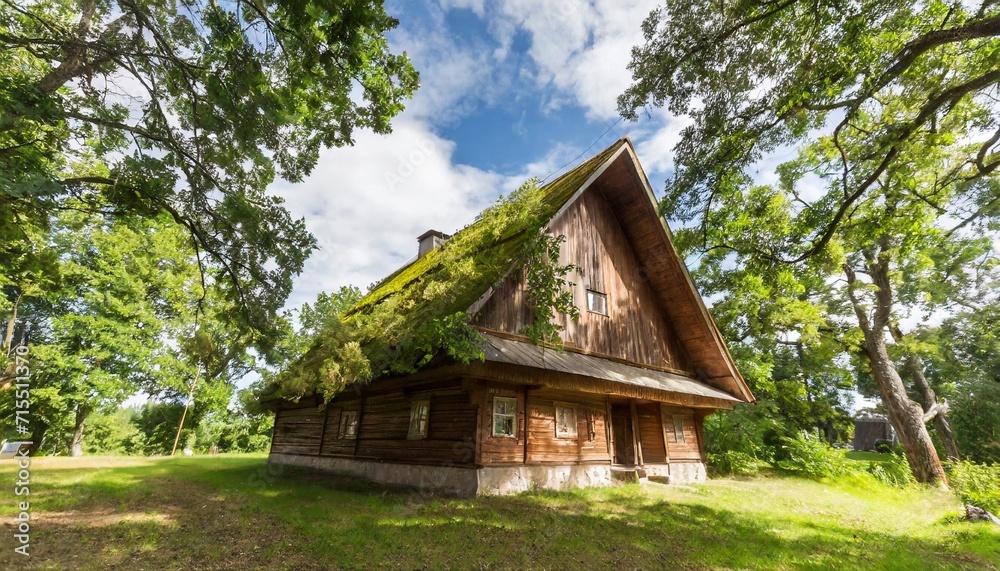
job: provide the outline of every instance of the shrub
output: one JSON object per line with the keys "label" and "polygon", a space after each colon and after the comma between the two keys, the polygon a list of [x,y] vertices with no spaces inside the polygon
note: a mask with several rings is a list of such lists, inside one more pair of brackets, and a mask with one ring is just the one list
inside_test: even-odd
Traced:
{"label": "shrub", "polygon": [[792,433],[774,417],[774,412],[767,403],[762,402],[757,407],[739,407],[735,410],[724,414],[713,415],[707,418],[704,425],[708,466],[715,475],[754,475],[774,461],[774,446],[769,443],[776,441],[778,435]]}
{"label": "shrub", "polygon": [[818,479],[842,476],[854,472],[842,451],[836,450],[828,444],[806,434],[800,434],[794,437],[781,437],[784,459],[777,461],[777,466],[782,469],[803,476]]}
{"label": "shrub", "polygon": [[750,454],[735,450],[724,450],[717,453],[707,453],[708,467],[714,474],[725,475],[752,476],[758,474],[760,470],[768,465],[765,461],[761,460]]}
{"label": "shrub", "polygon": [[978,464],[968,461],[948,463],[948,478],[954,492],[964,503],[978,506],[996,514],[1000,512],[1000,464]]}
{"label": "shrub", "polygon": [[900,454],[895,453],[891,453],[887,460],[875,462],[870,462],[866,470],[876,480],[883,484],[896,487],[903,487],[912,484],[916,482],[906,458]]}
{"label": "shrub", "polygon": [[893,446],[890,440],[884,439],[877,439],[874,444],[874,451],[880,453],[893,453]]}

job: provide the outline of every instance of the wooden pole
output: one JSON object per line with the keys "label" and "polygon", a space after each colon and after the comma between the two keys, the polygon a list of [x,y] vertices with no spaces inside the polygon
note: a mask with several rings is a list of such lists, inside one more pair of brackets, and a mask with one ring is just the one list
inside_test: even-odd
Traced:
{"label": "wooden pole", "polygon": [[199,364],[190,389],[188,398],[186,402],[185,407],[180,420],[177,432],[171,453],[171,457],[174,455],[177,447],[187,413],[191,403],[198,379],[202,371],[201,365]]}

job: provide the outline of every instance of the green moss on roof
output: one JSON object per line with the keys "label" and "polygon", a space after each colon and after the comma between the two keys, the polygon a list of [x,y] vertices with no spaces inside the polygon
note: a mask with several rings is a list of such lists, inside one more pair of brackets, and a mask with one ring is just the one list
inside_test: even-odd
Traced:
{"label": "green moss on roof", "polygon": [[260,395],[263,400],[281,399],[294,400],[317,392],[328,398],[347,385],[389,373],[407,373],[417,369],[442,350],[454,358],[467,361],[473,353],[481,358],[478,333],[469,326],[466,311],[484,293],[514,268],[527,262],[530,239],[538,234],[592,175],[626,143],[623,139],[540,189],[532,180],[509,196],[502,198],[440,247],[396,271],[377,285],[344,315],[337,327],[322,335],[308,352],[279,376],[275,385],[267,388]]}
{"label": "green moss on roof", "polygon": [[[542,211],[539,217],[542,221],[543,226],[562,208],[590,176],[626,142],[619,140],[608,148],[541,188]],[[435,249],[424,256],[401,268],[380,282],[347,313],[348,316],[374,306],[389,297],[400,292],[437,267],[442,262],[441,249]],[[483,236],[482,248],[501,248],[512,255],[518,250],[528,233],[521,231],[516,234],[506,234],[492,237],[487,234]],[[479,222],[478,220],[454,234],[452,241],[463,238],[463,233],[473,232]],[[473,301],[485,292],[485,288],[474,296]]]}

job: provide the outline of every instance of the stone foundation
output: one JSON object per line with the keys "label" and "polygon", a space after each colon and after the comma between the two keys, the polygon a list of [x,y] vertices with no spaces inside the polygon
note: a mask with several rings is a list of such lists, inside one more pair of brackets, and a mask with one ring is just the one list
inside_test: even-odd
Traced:
{"label": "stone foundation", "polygon": [[707,472],[706,465],[702,462],[674,462],[669,465],[669,479],[668,483],[674,485],[681,485],[704,482],[707,478]]}
{"label": "stone foundation", "polygon": [[347,458],[326,457],[271,453],[268,460],[270,464],[297,466],[327,471],[335,474],[354,477],[378,483],[411,487],[430,492],[462,496],[475,496],[479,488],[477,469],[470,467],[453,467],[387,463]]}
{"label": "stone foundation", "polygon": [[[612,470],[610,465],[539,465],[464,467],[432,466],[388,463],[348,458],[325,457],[272,453],[267,461],[271,464],[306,467],[384,484],[405,486],[428,492],[462,496],[515,494],[533,489],[562,490],[584,487],[612,486]],[[686,484],[705,481],[706,475],[705,465],[699,462],[649,465],[644,468],[650,480],[673,484]]]}
{"label": "stone foundation", "polygon": [[534,488],[550,490],[565,490],[575,488],[608,486],[612,484],[611,469],[610,465],[568,465],[558,466],[536,465],[525,465],[508,467],[484,467],[478,470],[479,480],[479,495],[511,494],[526,491]]}

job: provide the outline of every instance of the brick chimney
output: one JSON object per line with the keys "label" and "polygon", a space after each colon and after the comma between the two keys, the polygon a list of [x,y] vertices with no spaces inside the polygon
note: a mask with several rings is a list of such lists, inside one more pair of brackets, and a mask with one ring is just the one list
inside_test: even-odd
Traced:
{"label": "brick chimney", "polygon": [[419,242],[418,251],[418,258],[421,258],[436,248],[440,247],[451,236],[439,231],[431,229],[416,238]]}

